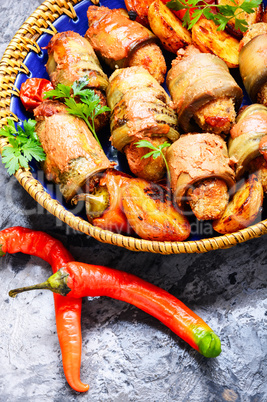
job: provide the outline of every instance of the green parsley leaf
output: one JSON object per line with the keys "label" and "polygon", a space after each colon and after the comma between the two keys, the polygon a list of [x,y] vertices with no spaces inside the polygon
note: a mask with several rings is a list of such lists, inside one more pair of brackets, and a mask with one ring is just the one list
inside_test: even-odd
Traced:
{"label": "green parsley leaf", "polygon": [[67,86],[63,84],[58,84],[56,88],[56,89],[45,92],[43,98],[46,99],[51,99],[56,98],[54,99],[59,99],[67,97],[67,98],[70,97],[71,93],[71,87]]}
{"label": "green parsley leaf", "polygon": [[[230,19],[235,19],[235,28],[239,29],[243,32],[247,31],[248,24],[246,20],[238,18],[238,15],[243,11],[250,14],[254,12],[257,7],[261,4],[262,0],[244,0],[242,4],[236,4],[234,0],[233,1],[233,5],[209,4],[204,0],[172,0],[166,3],[167,7],[173,10],[177,11],[182,10],[186,10],[185,14],[183,18],[183,25],[191,29],[201,17],[203,15],[208,19],[214,21],[217,26],[218,24],[218,30],[224,30],[226,26]],[[190,18],[189,9],[196,8],[192,15],[191,20]],[[211,12],[212,8],[216,8],[216,13]]]}
{"label": "green parsley leaf", "polygon": [[238,7],[240,8],[244,11],[250,14],[251,13],[252,13],[256,10],[253,10],[259,6],[262,3],[257,0],[244,0],[243,3]]}
{"label": "green parsley leaf", "polygon": [[37,161],[45,160],[46,156],[42,148],[39,140],[35,131],[36,120],[30,119],[28,121],[24,121],[23,128],[18,125],[16,130],[16,128],[13,120],[8,119],[8,124],[0,130],[0,136],[8,137],[9,144],[4,147],[2,154],[2,161],[7,169],[10,175],[14,174],[20,167],[28,168],[28,164],[33,158]]}
{"label": "green parsley leaf", "polygon": [[54,90],[49,91],[45,93],[44,98],[54,99],[63,99],[65,104],[67,107],[67,112],[72,115],[76,116],[84,120],[94,136],[101,148],[101,145],[96,133],[95,128],[95,119],[97,116],[111,110],[106,106],[101,106],[100,100],[99,96],[95,92],[95,91],[86,87],[89,81],[89,77],[85,76],[74,82],[72,86],[70,87],[62,84],[58,84]]}
{"label": "green parsley leaf", "polygon": [[[83,77],[73,83],[72,88],[74,97],[75,96],[85,93],[84,92],[84,87],[86,87],[89,82],[89,78],[86,76]],[[89,88],[88,90],[90,91]]]}

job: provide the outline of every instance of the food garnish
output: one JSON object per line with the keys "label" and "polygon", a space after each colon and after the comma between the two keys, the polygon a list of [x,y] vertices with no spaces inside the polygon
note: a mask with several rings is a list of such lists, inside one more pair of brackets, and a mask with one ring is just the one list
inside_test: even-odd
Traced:
{"label": "food garnish", "polygon": [[2,154],[2,161],[5,165],[9,174],[11,175],[15,173],[20,167],[27,168],[29,167],[28,164],[33,158],[37,161],[42,161],[46,159],[46,156],[42,148],[39,140],[35,131],[36,120],[31,119],[23,121],[23,128],[18,124],[16,129],[13,119],[8,119],[8,124],[0,130],[0,136],[8,137],[9,144],[12,146],[6,145],[4,148]]}
{"label": "food garnish", "polygon": [[43,102],[44,93],[48,91],[53,89],[53,85],[49,80],[42,78],[29,78],[24,82],[22,84],[20,90],[20,99],[23,105],[28,112],[33,112],[34,109]]}
{"label": "food garnish", "polygon": [[[98,95],[91,89],[85,88],[89,82],[89,78],[85,76],[74,82],[71,87],[63,84],[58,84],[56,88],[53,90],[46,92],[44,96],[45,99],[62,99],[67,107],[68,113],[81,118],[85,121],[97,141],[102,148],[95,129],[95,118],[99,115],[108,111],[110,111],[110,108],[106,106],[101,106],[100,99]],[[79,101],[75,101],[75,97],[79,97]]]}
{"label": "food garnish", "polygon": [[162,144],[157,145],[159,146],[154,146],[153,144],[146,140],[141,140],[135,143],[138,148],[148,148],[153,150],[142,156],[142,159],[146,159],[152,156],[154,160],[155,159],[160,156],[162,156],[166,166],[168,182],[170,182],[170,172],[169,167],[167,161],[163,152],[163,149],[168,147],[171,145],[170,143],[166,141]]}
{"label": "food garnish", "polygon": [[[210,20],[213,20],[218,27],[218,30],[224,30],[227,24],[231,19],[235,18],[235,29],[240,29],[240,31],[244,32],[248,29],[248,24],[246,20],[237,18],[239,17],[237,16],[243,12],[250,14],[254,12],[257,7],[261,4],[262,0],[244,0],[242,4],[238,4],[233,0],[233,5],[209,4],[208,2],[201,0],[172,0],[167,3],[167,7],[173,10],[177,11],[186,9],[186,11],[183,17],[183,25],[191,29],[200,18],[204,17]],[[190,19],[190,9],[195,8],[195,9]],[[217,12],[213,13],[213,8]]]}

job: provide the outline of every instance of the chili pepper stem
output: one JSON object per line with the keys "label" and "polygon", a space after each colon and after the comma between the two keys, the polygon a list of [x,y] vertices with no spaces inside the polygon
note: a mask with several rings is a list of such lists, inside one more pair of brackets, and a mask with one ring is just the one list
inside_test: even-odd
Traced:
{"label": "chili pepper stem", "polygon": [[0,244],[0,257],[4,256],[5,254],[2,249],[2,244]]}
{"label": "chili pepper stem", "polygon": [[78,194],[72,198],[71,202],[75,205],[80,201],[84,201],[86,206],[86,213],[89,220],[90,221],[94,220],[93,219],[93,218],[100,217],[108,207],[109,205],[109,194],[106,188],[102,186],[97,189],[95,189],[94,194],[88,193],[82,193]]}
{"label": "chili pepper stem", "polygon": [[20,293],[31,290],[41,289],[45,289],[50,290],[55,293],[57,293],[63,296],[65,296],[72,290],[67,286],[67,282],[69,274],[63,271],[64,270],[60,270],[48,278],[48,280],[42,283],[30,286],[14,289],[9,291],[9,296],[12,297],[16,297],[17,294]]}

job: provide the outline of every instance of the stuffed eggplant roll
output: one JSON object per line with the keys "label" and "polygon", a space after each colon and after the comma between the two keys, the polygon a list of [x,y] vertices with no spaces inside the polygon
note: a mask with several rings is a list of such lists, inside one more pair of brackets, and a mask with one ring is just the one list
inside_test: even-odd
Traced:
{"label": "stuffed eggplant roll", "polygon": [[204,132],[210,132],[215,134],[224,135],[228,134],[235,120],[236,112],[240,105],[243,97],[242,91],[231,75],[225,62],[215,55],[201,52],[191,44],[185,49],[180,49],[177,53],[177,58],[173,61],[172,66],[167,75],[167,84],[178,115],[178,123],[185,133],[199,131],[199,127]]}
{"label": "stuffed eggplant roll", "polygon": [[84,185],[85,181],[97,173],[112,167],[112,163],[108,159],[83,120],[67,113],[65,105],[55,101],[45,101],[34,110],[34,114],[37,122],[36,131],[47,158],[43,164],[43,168],[47,179],[53,181],[58,184],[61,192],[67,201],[70,201],[80,188]]}
{"label": "stuffed eggplant roll", "polygon": [[111,141],[113,146],[120,151],[125,153],[131,170],[136,175],[147,180],[157,181],[162,178],[165,173],[165,165],[164,160],[161,155],[154,159],[152,155],[148,158],[143,158],[143,156],[152,150],[148,148],[139,148],[136,143],[140,140],[146,140],[156,147],[166,141],[171,143],[179,138],[179,134],[177,130],[177,117],[172,107],[172,103],[169,97],[165,91],[156,80],[150,75],[148,71],[141,67],[127,67],[129,68],[115,70],[110,78],[110,82],[107,92],[107,101],[111,111],[111,119],[110,123],[111,131]]}
{"label": "stuffed eggplant roll", "polygon": [[183,209],[188,202],[192,210],[196,217],[201,220],[216,219],[221,216],[227,205],[229,197],[228,189],[232,188],[235,183],[235,176],[231,161],[228,156],[227,146],[225,142],[220,136],[210,133],[189,134],[181,136],[178,140],[171,145],[167,152],[167,159],[171,175],[171,187],[178,207]]}
{"label": "stuffed eggplant roll", "polygon": [[252,25],[245,34],[240,44],[241,49],[239,55],[239,64],[240,74],[247,92],[253,102],[256,102],[267,106],[267,29],[267,23],[261,22]]}
{"label": "stuffed eggplant roll", "polygon": [[137,22],[130,20],[127,11],[123,9],[115,9],[111,10],[106,7],[89,6],[87,14],[89,23],[89,27],[85,36],[90,42],[99,57],[100,57],[113,69],[118,68],[122,68],[130,66],[142,66],[148,70],[160,83],[163,83],[166,71],[166,63],[160,48],[156,43],[157,39],[155,35],[149,30]]}
{"label": "stuffed eggplant roll", "polygon": [[[59,84],[70,86],[76,81],[85,76],[87,76],[89,80],[87,87],[94,90],[99,97],[102,106],[106,105],[106,99],[105,92],[109,82],[107,76],[103,71],[98,59],[89,41],[84,38],[77,33],[72,31],[65,31],[67,32],[58,33],[52,37],[47,47],[48,55],[48,61],[46,65],[46,68],[53,86],[55,87]],[[108,113],[104,113],[96,118],[96,130],[102,127],[107,123],[108,117]]]}
{"label": "stuffed eggplant roll", "polygon": [[265,192],[267,189],[267,170],[266,161],[267,157],[265,147],[267,140],[267,109],[264,105],[258,104],[252,104],[241,111],[237,118],[236,123],[231,130],[231,137],[228,144],[229,154],[232,159],[236,161],[236,177],[238,181],[243,177],[246,172],[255,172],[258,176],[263,186]]}

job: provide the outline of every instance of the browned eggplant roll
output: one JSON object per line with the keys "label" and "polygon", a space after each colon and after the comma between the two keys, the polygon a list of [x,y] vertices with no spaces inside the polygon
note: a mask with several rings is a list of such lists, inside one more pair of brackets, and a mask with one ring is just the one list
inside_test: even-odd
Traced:
{"label": "browned eggplant roll", "polygon": [[265,163],[258,159],[256,163],[253,161],[261,156],[261,159],[265,158],[260,155],[265,153],[261,151],[260,145],[261,143],[267,135],[267,109],[264,105],[258,104],[253,104],[243,109],[237,118],[236,123],[231,130],[231,137],[228,144],[229,155],[236,163],[236,179],[238,180],[243,176],[246,171],[253,171],[256,167],[263,179],[266,175],[265,170],[266,170]]}
{"label": "browned eggplant roll", "polygon": [[228,134],[235,120],[236,112],[240,105],[243,97],[242,91],[231,75],[225,62],[218,57],[214,55],[206,53],[202,53],[192,45],[184,49],[180,49],[177,53],[177,58],[173,61],[172,66],[167,75],[167,84],[178,115],[178,123],[185,133],[199,131],[199,127],[204,132],[210,132],[216,134],[224,135]]}
{"label": "browned eggplant roll", "polygon": [[152,157],[145,159],[141,159],[144,154],[151,151],[151,149],[139,148],[135,145],[139,140],[146,139],[156,147],[162,142],[167,141],[171,143],[179,138],[179,134],[177,130],[177,117],[172,107],[172,103],[168,95],[156,80],[150,75],[148,71],[141,67],[127,67],[129,68],[115,70],[110,78],[110,82],[107,92],[107,101],[111,111],[111,118],[110,122],[111,132],[111,141],[113,146],[120,151],[125,153],[131,170],[136,175],[147,180],[157,181],[162,178],[165,172],[165,166],[162,155],[155,159]]}
{"label": "browned eggplant roll", "polygon": [[266,59],[267,47],[267,23],[261,23],[253,24],[246,33],[241,42],[242,49],[239,54],[239,66],[240,74],[247,92],[252,101],[267,106],[267,63]]}
{"label": "browned eggplant roll", "polygon": [[231,161],[228,155],[227,147],[225,142],[220,136],[210,133],[201,133],[193,134],[189,133],[181,136],[178,140],[171,145],[167,152],[167,159],[171,175],[171,185],[175,201],[179,208],[185,208],[187,203],[189,203],[193,212],[199,220],[217,219],[221,216],[226,207],[229,197],[228,189],[233,188],[235,181],[235,176]]}
{"label": "browned eggplant roll", "polygon": [[[55,87],[59,84],[70,86],[76,81],[85,76],[87,76],[89,80],[87,87],[94,90],[97,95],[99,96],[101,105],[105,107],[106,101],[105,92],[109,82],[107,76],[103,71],[98,59],[89,41],[84,38],[77,33],[72,31],[65,31],[67,32],[58,33],[52,37],[47,47],[48,55],[48,61],[46,65],[46,68],[53,86]],[[108,113],[103,113],[95,118],[96,131],[108,123]]]}
{"label": "browned eggplant roll", "polygon": [[130,66],[142,66],[148,70],[160,83],[163,83],[166,72],[166,63],[160,48],[156,43],[157,39],[155,35],[148,29],[135,21],[131,21],[126,10],[122,9],[115,9],[111,10],[106,7],[89,6],[87,14],[89,23],[89,28],[86,33],[85,37],[88,38],[98,56],[102,58],[112,69],[119,68],[124,68]]}
{"label": "browned eggplant roll", "polygon": [[47,179],[53,181],[58,184],[61,192],[67,201],[71,199],[83,185],[87,179],[100,172],[112,167],[113,165],[108,159],[83,120],[67,113],[65,105],[55,101],[45,101],[34,110],[34,114],[37,122],[36,131],[47,158],[43,164],[43,168]]}
{"label": "browned eggplant roll", "polygon": [[108,85],[108,78],[102,69],[98,59],[92,47],[88,41],[77,33],[72,31],[65,31],[67,32],[58,33],[52,37],[47,47],[48,55],[48,61],[46,65],[46,68],[54,88],[59,83],[70,86],[77,80],[87,75],[89,79],[88,87],[105,91]]}

